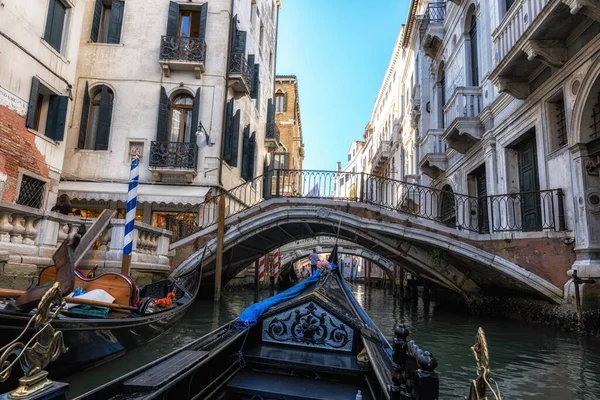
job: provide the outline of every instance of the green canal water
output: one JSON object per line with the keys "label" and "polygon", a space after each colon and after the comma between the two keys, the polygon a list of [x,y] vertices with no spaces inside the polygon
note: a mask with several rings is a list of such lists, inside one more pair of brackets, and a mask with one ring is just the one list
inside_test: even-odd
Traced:
{"label": "green canal water", "polygon": [[[395,324],[404,323],[410,331],[411,336],[421,348],[431,351],[438,358],[439,366],[441,399],[463,399],[468,393],[470,379],[475,377],[475,362],[470,351],[478,326],[484,327],[490,351],[492,376],[498,381],[503,400],[532,399],[565,400],[600,400],[600,339],[582,336],[528,323],[477,318],[436,306],[434,300],[425,305],[422,300],[414,301],[394,301],[390,291],[356,284],[352,286],[358,300],[385,335],[391,340]],[[212,330],[238,316],[255,299],[251,291],[225,292],[221,304],[215,308],[211,302],[198,301],[190,309],[184,318],[162,337],[92,370],[83,371],[66,379],[71,385],[70,396],[75,396],[122,375],[179,347]]]}

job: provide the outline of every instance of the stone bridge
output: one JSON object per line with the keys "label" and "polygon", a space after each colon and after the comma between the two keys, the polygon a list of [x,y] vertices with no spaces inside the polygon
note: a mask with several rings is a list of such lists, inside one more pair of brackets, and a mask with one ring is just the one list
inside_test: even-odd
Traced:
{"label": "stone bridge", "polygon": [[[513,232],[490,230],[476,231],[460,228],[471,213],[456,210],[458,217],[454,226],[447,226],[423,213],[423,205],[415,212],[414,204],[423,204],[423,192],[413,203],[413,208],[407,213],[402,207],[383,204],[378,200],[364,201],[366,189],[359,189],[360,195],[343,196],[301,197],[280,195],[260,196],[261,188],[253,187],[254,196],[244,198],[238,193],[228,192],[224,240],[223,271],[223,285],[261,256],[285,245],[302,239],[320,237],[337,237],[365,250],[365,256],[386,270],[395,263],[431,285],[468,297],[485,296],[529,296],[561,303],[563,296],[563,287],[568,281],[567,272],[574,262],[573,247],[570,233],[554,229],[542,229],[538,232]],[[206,247],[203,286],[213,286],[216,248],[216,205],[220,194],[197,210],[200,218],[213,222],[201,224],[196,232],[174,242],[171,247],[183,261],[178,267],[178,273],[183,273],[198,264]],[[268,190],[273,191],[270,181]]]}

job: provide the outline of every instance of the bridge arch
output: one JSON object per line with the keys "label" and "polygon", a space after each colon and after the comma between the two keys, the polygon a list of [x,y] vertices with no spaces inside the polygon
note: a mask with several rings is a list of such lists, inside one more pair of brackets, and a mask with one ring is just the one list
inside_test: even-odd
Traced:
{"label": "bridge arch", "polygon": [[[469,296],[484,292],[496,294],[498,290],[526,293],[559,302],[562,298],[562,291],[552,284],[510,261],[475,246],[468,241],[469,234],[403,214],[386,210],[370,204],[358,203],[343,205],[338,201],[322,199],[290,198],[279,198],[268,200],[226,219],[225,223],[227,228],[224,239],[224,264],[228,267],[223,278],[225,282],[263,254],[296,240],[319,236],[337,236],[339,226],[339,237],[370,249],[416,272],[419,276],[447,289]],[[174,249],[208,235],[214,235],[217,227],[211,226],[174,244]],[[196,250],[179,268],[178,274],[184,272],[198,263],[202,259],[203,248]],[[214,261],[217,241],[213,238],[205,243],[208,276]]]}

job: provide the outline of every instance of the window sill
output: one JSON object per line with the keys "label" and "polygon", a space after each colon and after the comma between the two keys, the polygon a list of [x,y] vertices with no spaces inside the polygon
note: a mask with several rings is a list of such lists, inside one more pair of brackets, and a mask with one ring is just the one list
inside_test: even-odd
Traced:
{"label": "window sill", "polygon": [[552,159],[560,155],[565,152],[569,148],[568,144],[566,144],[562,146],[549,152],[547,155],[548,160],[549,159]]}
{"label": "window sill", "polygon": [[74,148],[75,152],[80,153],[110,153],[113,151],[109,150],[98,150],[86,149],[82,149]]}
{"label": "window sill", "polygon": [[49,138],[43,134],[33,129],[29,128],[27,128],[28,131],[38,137],[50,143],[51,144],[58,146],[59,144],[59,142]]}
{"label": "window sill", "polygon": [[116,47],[122,47],[125,45],[122,43],[110,43],[94,42],[90,40],[87,43],[91,45],[97,46]]}
{"label": "window sill", "polygon": [[42,44],[46,47],[55,55],[62,61],[66,64],[70,64],[70,61],[66,58],[58,51],[52,46],[47,42],[46,42],[44,38],[42,36],[41,40]]}

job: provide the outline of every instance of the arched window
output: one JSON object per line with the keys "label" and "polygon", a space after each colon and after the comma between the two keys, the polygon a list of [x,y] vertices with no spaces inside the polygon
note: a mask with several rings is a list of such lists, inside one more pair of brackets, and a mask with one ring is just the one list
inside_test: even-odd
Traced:
{"label": "arched window", "polygon": [[193,104],[194,100],[192,96],[186,93],[187,94],[179,94],[174,96],[171,101],[171,113],[169,129],[169,142],[184,142],[188,143],[191,142],[191,136],[196,133],[193,131],[192,122]]}
{"label": "arched window", "polygon": [[86,87],[82,109],[82,113],[78,148],[92,150],[107,150],[108,147],[114,96],[112,90],[105,85],[101,85],[88,92],[86,82]]}
{"label": "arched window", "polygon": [[284,91],[279,90],[275,95],[275,108],[276,112],[282,113],[287,111],[287,93],[282,92]]}
{"label": "arched window", "polygon": [[477,19],[474,13],[471,17],[471,23],[469,32],[470,44],[470,51],[471,55],[470,59],[471,67],[471,86],[479,86],[479,81],[478,58],[478,51],[477,28]]}
{"label": "arched window", "polygon": [[442,189],[441,197],[440,212],[440,218],[441,222],[449,226],[454,227],[456,226],[456,212],[455,197],[452,189],[450,185],[445,185]]}

